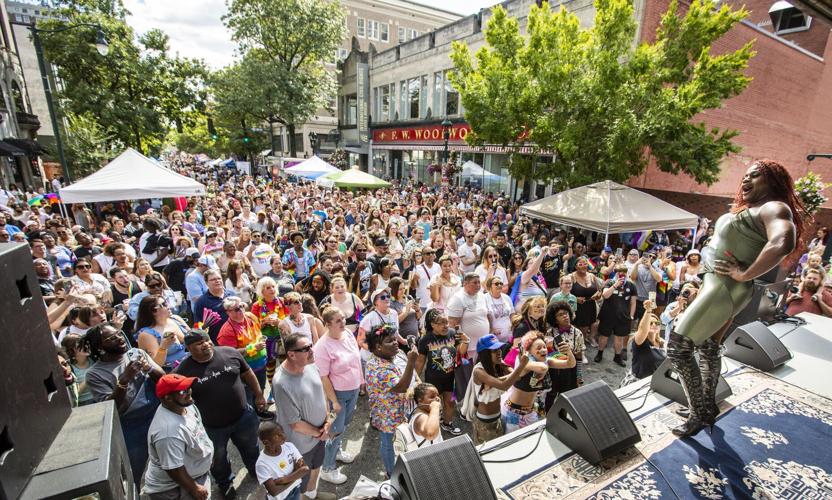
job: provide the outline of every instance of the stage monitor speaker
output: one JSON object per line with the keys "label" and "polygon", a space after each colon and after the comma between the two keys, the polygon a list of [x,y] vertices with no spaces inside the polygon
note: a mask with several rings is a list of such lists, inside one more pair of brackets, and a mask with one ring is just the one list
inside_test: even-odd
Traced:
{"label": "stage monitor speaker", "polygon": [[747,306],[734,317],[732,321],[736,325],[741,325],[755,321],[773,321],[782,309],[779,308],[782,298],[786,292],[790,282],[789,280],[783,280],[772,283],[768,283],[758,279],[753,281],[753,292],[752,297]]}
{"label": "stage monitor speaker", "polygon": [[45,307],[34,271],[30,249],[26,243],[1,243],[0,248],[0,328],[4,344],[0,351],[0,366],[4,366],[4,373],[0,380],[0,500],[18,498],[32,474],[70,414],[71,406],[49,326]]}
{"label": "stage monitor speaker", "polygon": [[496,493],[477,451],[469,436],[463,435],[451,439],[402,454],[398,458],[391,477],[392,493],[399,500],[457,500],[467,498],[480,500],[497,499]]}
{"label": "stage monitor speaker", "polygon": [[115,405],[112,400],[73,409],[72,413],[33,474],[32,478],[21,496],[21,500],[38,499],[68,500],[82,497],[115,500],[139,498],[135,489],[127,451]]}
{"label": "stage monitor speaker", "polygon": [[559,394],[547,416],[547,430],[570,448],[574,450],[590,463],[595,464],[632,446],[642,439],[632,419],[610,387],[604,381],[597,381],[590,384]]}
{"label": "stage monitor speaker", "polygon": [[725,342],[725,355],[735,360],[763,371],[770,371],[790,360],[794,356],[765,324],[759,321],[755,321],[737,327],[728,337]]}
{"label": "stage monitor speaker", "polygon": [[[683,405],[687,406],[688,402],[678,376],[673,368],[669,359],[665,359],[656,370],[651,379],[651,389],[655,392],[667,398]],[[716,402],[718,403],[732,395],[732,391],[730,387],[721,375],[718,381],[716,392]]]}

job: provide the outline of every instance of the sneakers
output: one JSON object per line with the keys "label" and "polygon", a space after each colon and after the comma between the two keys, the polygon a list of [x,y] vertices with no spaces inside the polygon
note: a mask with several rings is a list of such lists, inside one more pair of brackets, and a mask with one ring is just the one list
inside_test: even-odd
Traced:
{"label": "sneakers", "polygon": [[603,359],[603,351],[599,350],[594,358],[594,362],[596,363],[600,363]]}
{"label": "sneakers", "polygon": [[625,361],[620,354],[616,354],[613,359],[614,362],[620,366],[626,368],[626,363]]}
{"label": "sneakers", "polygon": [[355,457],[351,454],[348,452],[341,450],[339,450],[336,457],[336,460],[346,464],[352,463],[354,461]]}
{"label": "sneakers", "polygon": [[441,422],[440,426],[441,430],[449,433],[454,436],[458,436],[462,434],[462,430],[458,427],[456,427],[453,423],[449,423]]}
{"label": "sneakers", "polygon": [[586,365],[589,364],[589,358],[587,356],[583,356],[585,357],[582,357],[582,364]]}
{"label": "sneakers", "polygon": [[257,410],[256,413],[260,420],[264,420],[266,421],[275,419],[275,412],[269,410],[265,410],[261,411]]}
{"label": "sneakers", "polygon": [[348,480],[347,476],[340,472],[338,468],[331,470],[326,470],[322,469],[320,473],[320,479],[335,485],[339,485],[344,483]]}

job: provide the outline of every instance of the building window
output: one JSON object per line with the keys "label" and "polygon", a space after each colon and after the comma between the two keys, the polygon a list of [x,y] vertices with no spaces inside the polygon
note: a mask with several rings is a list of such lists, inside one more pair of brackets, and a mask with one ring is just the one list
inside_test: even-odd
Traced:
{"label": "building window", "polygon": [[418,32],[416,30],[412,29],[409,29],[407,30],[408,34],[408,39],[411,40],[417,37],[418,36]]}
{"label": "building window", "polygon": [[433,100],[432,109],[432,114],[435,116],[441,116],[442,103],[443,76],[442,72],[435,72],[434,75]]}
{"label": "building window", "polygon": [[349,54],[349,52],[347,49],[338,47],[337,52],[337,59],[338,61],[342,61],[346,59]]}
{"label": "building window", "polygon": [[459,114],[459,94],[452,86],[448,77],[451,70],[446,70],[444,74],[445,104],[445,114],[448,116],[453,116]]}
{"label": "building window", "polygon": [[366,37],[365,24],[365,19],[363,18],[357,18],[357,25],[356,36],[362,38]]}
{"label": "building window", "polygon": [[386,121],[395,121],[395,83],[392,83],[387,86],[389,90],[388,93],[388,101],[389,113]]}
{"label": "building window", "polygon": [[408,94],[407,81],[401,81],[399,88],[399,120],[405,120],[409,117],[408,106]]}
{"label": "building window", "polygon": [[381,29],[380,34],[380,40],[383,42],[388,42],[390,41],[389,36],[389,24],[387,23],[381,23],[380,28]]}
{"label": "building window", "polygon": [[345,101],[343,121],[346,125],[357,125],[357,94],[353,94],[345,97]]}
{"label": "building window", "polygon": [[811,24],[811,17],[806,15],[801,11],[788,2],[781,0],[772,5],[768,12],[771,19],[774,32],[779,35],[808,30]]}
{"label": "building window", "polygon": [[367,39],[378,40],[379,38],[380,30],[378,21],[371,20],[367,20]]}
{"label": "building window", "polygon": [[405,28],[400,26],[399,28],[398,26],[398,43],[402,43],[406,41],[406,33]]}
{"label": "building window", "polygon": [[379,102],[380,100],[380,109],[378,115],[380,121],[390,121],[390,107],[391,109],[390,93],[391,87],[387,85],[378,88],[380,95]]}
{"label": "building window", "polygon": [[421,88],[419,108],[419,118],[425,118],[427,114],[428,105],[428,101],[429,83],[428,75],[423,75],[421,78]]}
{"label": "building window", "polygon": [[413,78],[408,80],[409,108],[409,113],[408,117],[411,119],[417,119],[421,116],[419,115],[420,95],[420,78]]}

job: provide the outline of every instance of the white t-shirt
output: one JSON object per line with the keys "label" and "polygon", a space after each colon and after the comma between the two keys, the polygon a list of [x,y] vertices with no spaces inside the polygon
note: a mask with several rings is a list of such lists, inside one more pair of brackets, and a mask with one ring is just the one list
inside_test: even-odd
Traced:
{"label": "white t-shirt", "polygon": [[[265,243],[260,243],[254,250],[251,256],[250,262],[253,270],[258,277],[262,277],[268,274],[271,269],[271,258],[275,253],[271,246]],[[249,245],[244,251],[244,255],[247,255],[252,245]]]}
{"label": "white t-shirt", "polygon": [[[459,246],[457,252],[460,258],[462,271],[466,273],[473,272],[477,265],[481,254],[481,250],[480,245],[474,244],[470,247],[467,243]],[[464,264],[464,260],[472,258],[472,257],[476,260],[471,264]]]}
{"label": "white t-shirt", "polygon": [[[261,451],[256,463],[257,482],[262,485],[269,479],[278,479],[287,476],[293,472],[295,462],[302,457],[298,449],[291,443],[287,441],[281,447],[281,453],[277,456],[270,456]],[[288,487],[276,495],[271,495],[267,493],[266,498],[269,500],[283,500],[297,487],[301,484],[301,479],[298,479]]]}
{"label": "white t-shirt", "polygon": [[431,267],[423,263],[415,267],[415,271],[419,279],[415,295],[419,302],[419,306],[425,308],[429,307],[431,303],[430,293],[428,289],[431,279],[441,273],[441,268],[435,261]]}
{"label": "white t-shirt", "polygon": [[365,314],[358,326],[368,334],[382,324],[387,324],[393,327],[397,333],[399,328],[398,313],[391,308],[390,308],[387,314],[383,314],[376,310],[371,311]]}
{"label": "white t-shirt", "polygon": [[485,297],[487,308],[492,320],[491,330],[502,342],[511,341],[512,337],[511,319],[514,309],[510,297],[505,294],[501,294],[500,298],[495,298],[488,293]]}
{"label": "white t-shirt", "polygon": [[486,299],[483,293],[478,292],[472,296],[462,289],[452,296],[446,307],[447,317],[460,318],[460,323],[457,330],[466,334],[470,340],[468,347],[468,351],[469,357],[474,358],[476,354],[476,347],[478,340],[489,333],[490,329],[488,318],[488,308],[486,304]]}
{"label": "white t-shirt", "polygon": [[[481,264],[476,267],[475,271],[480,278],[482,284],[484,285],[488,274],[488,269]],[[505,269],[499,266],[492,275],[499,277],[505,285],[508,281]],[[513,283],[509,283],[509,288],[513,287]]]}

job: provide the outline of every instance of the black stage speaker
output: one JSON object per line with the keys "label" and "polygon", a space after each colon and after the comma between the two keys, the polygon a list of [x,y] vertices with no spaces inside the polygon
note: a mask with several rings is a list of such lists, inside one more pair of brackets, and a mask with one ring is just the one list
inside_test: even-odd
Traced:
{"label": "black stage speaker", "polygon": [[497,499],[497,496],[478,453],[469,436],[463,435],[442,442],[405,453],[398,457],[391,477],[392,493],[399,500],[456,500],[468,498],[479,500]]}
{"label": "black stage speaker", "polygon": [[597,381],[590,384],[559,394],[547,416],[547,430],[570,448],[574,450],[590,463],[595,464],[632,446],[641,440],[640,434],[632,419],[610,387],[604,381]]}
{"label": "black stage speaker", "polygon": [[133,477],[119,420],[113,400],[75,408],[34,473],[20,500],[51,499],[68,500],[86,496],[106,500],[117,500],[138,498],[138,492],[134,491]]}
{"label": "black stage speaker", "polygon": [[[651,389],[655,392],[667,398],[683,405],[687,406],[688,402],[678,376],[673,368],[669,359],[665,359],[656,370],[651,379]],[[716,392],[716,402],[718,403],[732,395],[732,390],[725,380],[721,375],[718,381]]]}
{"label": "black stage speaker", "polygon": [[785,294],[790,282],[789,280],[783,280],[772,283],[766,282],[760,279],[753,280],[753,295],[747,306],[733,318],[731,330],[736,326],[741,325],[755,321],[773,321],[776,317],[779,310],[780,303]]}
{"label": "black stage speaker", "polygon": [[0,500],[18,498],[32,474],[70,414],[71,406],[49,326],[45,308],[34,271],[29,246],[24,243],[2,243],[0,248],[0,337],[2,344],[0,351],[0,365],[5,368],[0,381]]}
{"label": "black stage speaker", "polygon": [[750,323],[739,326],[729,335],[724,344],[726,349],[725,355],[740,362],[763,371],[770,371],[790,360],[794,356],[765,324],[759,321],[755,321]]}

